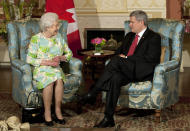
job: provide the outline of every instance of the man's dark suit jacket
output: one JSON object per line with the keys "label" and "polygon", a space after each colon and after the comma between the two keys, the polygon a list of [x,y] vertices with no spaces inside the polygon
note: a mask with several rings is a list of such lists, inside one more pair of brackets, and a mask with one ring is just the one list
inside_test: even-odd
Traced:
{"label": "man's dark suit jacket", "polygon": [[[122,65],[130,69],[130,70],[134,73],[130,75],[133,76],[133,80],[136,81],[141,81],[152,80],[153,78],[154,70],[156,65],[160,63],[161,47],[161,39],[160,35],[147,28],[140,40],[137,46],[133,55],[122,59],[126,59],[125,65]],[[121,46],[117,49],[115,53],[118,54],[127,54],[134,38],[135,37],[135,33],[131,32],[129,32],[125,37]],[[125,75],[125,73],[129,75],[128,72],[124,72]]]}

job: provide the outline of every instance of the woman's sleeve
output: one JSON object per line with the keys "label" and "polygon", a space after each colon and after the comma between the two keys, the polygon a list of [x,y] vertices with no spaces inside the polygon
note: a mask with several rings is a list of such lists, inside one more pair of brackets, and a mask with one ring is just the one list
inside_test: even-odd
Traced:
{"label": "woman's sleeve", "polygon": [[27,55],[26,62],[34,66],[40,66],[42,59],[38,59],[37,57],[38,47],[39,49],[38,43],[38,39],[40,39],[36,36],[33,36],[31,39]]}
{"label": "woman's sleeve", "polygon": [[73,55],[73,54],[69,47],[68,46],[68,45],[63,38],[63,44],[64,42],[63,47],[63,55],[65,55],[67,61],[69,61]]}

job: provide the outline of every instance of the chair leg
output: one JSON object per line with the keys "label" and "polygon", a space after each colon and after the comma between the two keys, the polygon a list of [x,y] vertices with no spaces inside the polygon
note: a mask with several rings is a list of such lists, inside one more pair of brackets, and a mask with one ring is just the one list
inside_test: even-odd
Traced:
{"label": "chair leg", "polygon": [[81,114],[82,112],[82,108],[80,104],[78,102],[76,105],[77,109],[75,110],[77,114]]}
{"label": "chair leg", "polygon": [[171,105],[171,111],[174,111],[175,107],[175,105]]}
{"label": "chair leg", "polygon": [[160,123],[161,110],[157,110],[156,108],[155,113],[156,122]]}
{"label": "chair leg", "polygon": [[22,110],[22,106],[20,104],[16,103],[16,104],[20,110],[21,108]]}

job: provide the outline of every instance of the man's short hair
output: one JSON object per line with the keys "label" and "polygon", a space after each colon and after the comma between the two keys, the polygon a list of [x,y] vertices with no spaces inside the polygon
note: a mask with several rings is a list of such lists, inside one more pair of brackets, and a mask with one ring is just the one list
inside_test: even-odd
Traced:
{"label": "man's short hair", "polygon": [[141,10],[136,10],[130,13],[130,17],[134,16],[135,17],[137,21],[144,21],[144,25],[147,26],[148,24],[148,17],[146,13],[147,12],[145,12]]}

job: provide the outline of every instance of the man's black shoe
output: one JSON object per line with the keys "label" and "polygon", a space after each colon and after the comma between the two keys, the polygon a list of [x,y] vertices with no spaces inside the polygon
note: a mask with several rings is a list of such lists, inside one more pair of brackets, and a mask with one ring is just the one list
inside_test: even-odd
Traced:
{"label": "man's black shoe", "polygon": [[87,104],[91,104],[91,105],[95,104],[96,100],[96,96],[93,95],[89,93],[85,94],[84,96],[80,96],[78,99],[81,104],[83,105]]}
{"label": "man's black shoe", "polygon": [[110,127],[114,127],[115,126],[115,122],[114,122],[113,118],[109,119],[107,117],[103,117],[105,118],[98,124],[93,127],[101,128]]}

